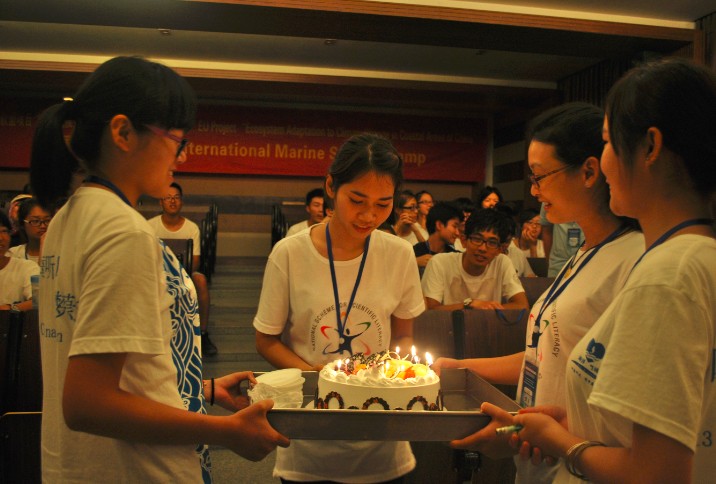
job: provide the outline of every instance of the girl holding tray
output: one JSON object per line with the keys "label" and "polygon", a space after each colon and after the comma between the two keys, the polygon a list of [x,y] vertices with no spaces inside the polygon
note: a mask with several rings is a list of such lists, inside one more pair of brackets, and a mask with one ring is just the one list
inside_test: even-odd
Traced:
{"label": "girl holding tray", "polygon": [[[413,248],[400,238],[377,229],[389,216],[403,180],[401,157],[389,141],[378,136],[363,134],[351,138],[341,147],[328,171],[325,182],[325,192],[335,210],[328,224],[318,224],[296,236],[281,240],[273,249],[266,267],[258,311],[254,321],[257,348],[260,354],[277,368],[319,369],[326,363],[361,352],[368,354],[411,345],[413,319],[425,310]],[[415,467],[415,459],[407,442],[294,441],[289,449],[277,453],[274,475],[285,481],[397,482]]]}
{"label": "girl holding tray", "polygon": [[[135,57],[118,57],[105,62],[88,78],[73,99],[51,107],[41,116],[34,136],[31,164],[31,183],[39,201],[46,207],[70,192],[73,176],[81,167],[88,176],[53,219],[48,229],[40,261],[41,277],[39,310],[43,372],[42,474],[45,482],[91,482],[106,475],[119,482],[202,482],[201,468],[194,447],[199,443],[220,444],[251,460],[261,459],[278,445],[288,445],[288,440],[269,426],[266,416],[272,402],[262,402],[223,418],[185,411],[177,387],[177,372],[169,346],[172,333],[169,311],[172,301],[166,286],[160,244],[148,223],[133,207],[142,193],[160,198],[173,179],[173,170],[186,159],[184,137],[194,122],[195,100],[188,83],[167,67]],[[231,399],[220,378],[209,397],[220,402]],[[69,143],[64,140],[65,122],[73,122]]]}
{"label": "girl holding tray", "polygon": [[[603,146],[602,136],[603,111],[594,106],[583,103],[569,103],[546,111],[533,120],[528,131],[528,163],[531,170],[532,194],[545,205],[551,223],[577,222],[585,234],[585,243],[564,267],[554,282],[532,307],[526,334],[525,351],[504,357],[460,360],[439,357],[432,369],[466,367],[492,383],[518,385],[517,400],[523,406],[552,404],[563,405],[566,401],[564,374],[570,350],[589,329],[614,298],[636,260],[644,249],[644,239],[640,232],[633,230],[633,224],[614,215],[609,208],[609,193],[599,160]],[[481,431],[453,444],[457,447],[475,449],[492,457],[506,457],[516,453],[508,444],[508,438],[497,436],[494,429],[512,424],[512,416],[489,404],[483,404],[482,410],[493,416],[493,422]],[[545,465],[535,467],[517,459],[517,482],[550,482],[557,468]]]}
{"label": "girl holding tray", "polygon": [[608,97],[604,129],[605,147],[601,162],[612,194],[610,207],[617,213],[637,218],[644,231],[647,248],[632,269],[625,286],[599,320],[571,351],[567,372],[567,408],[539,407],[513,419],[524,427],[513,439],[522,439],[521,452],[537,461],[544,455],[565,458],[557,476],[557,482],[579,482],[583,479],[604,482],[712,482],[716,472],[716,247],[711,209],[716,183],[716,76],[708,69],[682,60],[672,59],[637,67],[615,84]]}

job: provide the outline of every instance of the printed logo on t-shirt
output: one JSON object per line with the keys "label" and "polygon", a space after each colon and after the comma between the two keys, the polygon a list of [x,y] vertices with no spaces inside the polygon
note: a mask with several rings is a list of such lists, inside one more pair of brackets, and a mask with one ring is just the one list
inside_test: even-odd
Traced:
{"label": "printed logo on t-shirt", "polygon": [[600,364],[605,354],[606,350],[603,344],[599,343],[594,339],[591,339],[583,355],[579,356],[576,360],[572,360],[572,371],[581,378],[591,385],[593,385],[598,373]]}
{"label": "printed logo on t-shirt", "polygon": [[378,348],[385,348],[383,327],[377,315],[371,308],[355,302],[346,320],[346,308],[347,304],[343,303],[340,309],[340,318],[344,323],[342,328],[338,328],[334,306],[326,308],[312,321],[310,332],[312,351],[318,350],[324,355],[340,355],[351,356],[357,353],[371,354]]}

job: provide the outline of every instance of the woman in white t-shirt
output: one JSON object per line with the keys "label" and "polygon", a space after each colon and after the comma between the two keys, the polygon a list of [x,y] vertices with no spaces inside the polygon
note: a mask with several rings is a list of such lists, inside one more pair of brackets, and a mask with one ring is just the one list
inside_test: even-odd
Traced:
{"label": "woman in white t-shirt", "polygon": [[[565,381],[564,375],[570,351],[606,308],[626,279],[630,269],[644,248],[643,236],[609,210],[609,193],[599,160],[603,144],[601,137],[603,113],[599,108],[585,103],[569,103],[546,111],[533,120],[528,131],[528,163],[531,170],[532,194],[546,206],[548,216],[553,223],[577,221],[583,229],[586,239],[583,246],[564,268],[550,288],[539,298],[530,311],[525,343],[525,351],[503,357],[460,360],[439,358],[433,368],[467,367],[492,383],[518,385],[517,400],[523,406],[551,404],[562,405],[566,402]],[[511,424],[513,417],[485,403],[481,409],[493,416],[493,422],[481,431],[452,444],[460,448],[472,448],[494,457],[505,457],[517,453],[508,444],[508,438],[495,435],[496,428]],[[518,460],[517,482],[550,482],[556,468],[544,465],[536,468]]]}
{"label": "woman in white t-shirt", "polygon": [[615,84],[608,96],[603,136],[605,142],[602,164],[609,185],[613,212],[637,218],[643,229],[647,248],[633,268],[623,289],[598,321],[572,350],[567,371],[567,392],[569,396],[566,409],[543,407],[513,419],[525,427],[519,433],[523,455],[564,457],[566,465],[560,467],[556,482],[580,482],[580,478],[603,482],[712,482],[716,473],[716,350],[716,242],[710,208],[716,186],[716,77],[712,71],[682,59],[669,59],[636,67]]}
{"label": "woman in white t-shirt", "polygon": [[24,233],[27,243],[13,247],[7,252],[14,257],[30,260],[37,264],[39,261],[41,238],[45,233],[52,218],[51,213],[40,206],[36,199],[31,198],[21,201],[18,210],[18,218],[20,225],[20,230]]}
{"label": "woman in white t-shirt", "polygon": [[5,255],[11,240],[12,225],[10,219],[0,210],[0,310],[13,310],[24,311],[32,308],[31,276],[39,274],[39,267],[34,262]]}
{"label": "woman in white t-shirt", "polygon": [[[400,238],[377,229],[391,214],[395,195],[402,182],[402,159],[389,141],[376,135],[363,134],[351,138],[341,147],[326,176],[325,191],[335,210],[328,224],[317,224],[293,237],[282,239],[272,250],[266,267],[258,310],[254,322],[257,349],[262,356],[277,368],[299,368],[303,370],[319,370],[325,363],[361,352],[370,354],[398,346],[406,348],[411,346],[413,319],[425,310],[417,267],[412,246]],[[285,482],[329,481],[348,482],[397,482],[416,465],[408,442],[294,441],[289,449],[278,449],[274,474]]]}
{"label": "woman in white t-shirt", "polygon": [[[288,445],[287,440],[270,427],[265,416],[272,402],[260,403],[227,417],[213,417],[184,410],[177,386],[177,372],[170,349],[172,330],[169,311],[174,301],[168,293],[159,242],[149,224],[133,207],[142,194],[161,197],[171,182],[177,165],[185,161],[186,134],[195,121],[195,97],[186,81],[165,66],[136,57],[117,57],[102,64],[83,84],[72,100],[52,106],[41,115],[34,136],[30,171],[32,188],[43,207],[68,194],[73,176],[81,166],[88,176],[55,216],[47,231],[42,254],[39,310],[43,372],[42,467],[43,482],[91,482],[105,475],[118,482],[201,482],[201,469],[194,448],[201,443],[224,445],[247,458],[260,459],[278,445]],[[212,400],[229,404],[238,389],[238,382],[231,388],[218,378],[206,394]],[[63,127],[72,122],[70,141],[65,142]]]}

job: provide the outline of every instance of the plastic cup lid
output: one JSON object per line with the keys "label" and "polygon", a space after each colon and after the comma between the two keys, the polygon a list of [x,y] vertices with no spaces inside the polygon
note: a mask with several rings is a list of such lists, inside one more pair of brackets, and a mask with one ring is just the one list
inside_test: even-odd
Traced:
{"label": "plastic cup lid", "polygon": [[268,372],[256,377],[257,382],[269,385],[275,387],[279,387],[298,383],[302,378],[302,373],[300,369],[294,368],[289,368]]}

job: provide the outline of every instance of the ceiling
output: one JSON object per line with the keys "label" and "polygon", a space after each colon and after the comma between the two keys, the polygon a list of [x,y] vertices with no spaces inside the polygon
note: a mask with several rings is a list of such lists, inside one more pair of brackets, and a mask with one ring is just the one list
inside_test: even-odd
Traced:
{"label": "ceiling", "polygon": [[693,21],[715,11],[712,0],[514,0],[508,5],[498,1],[404,0],[381,1],[371,0],[213,0],[59,0],[4,0],[0,12],[0,88],[5,97],[70,95],[87,74],[109,56],[137,54],[157,59],[175,68],[189,79],[204,102],[302,105],[443,113],[470,116],[536,107],[555,99],[558,80],[609,58],[639,58],[646,53],[669,54],[693,40]]}

